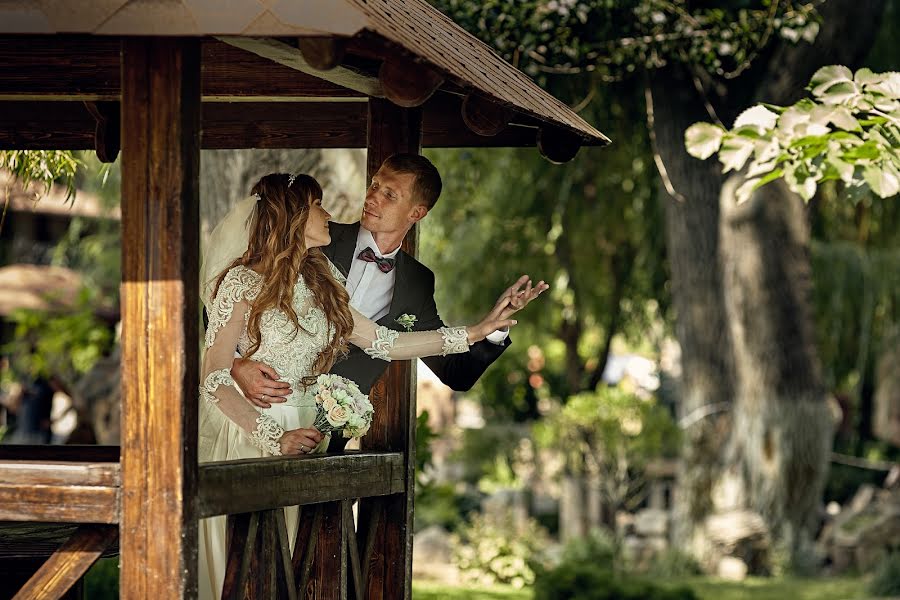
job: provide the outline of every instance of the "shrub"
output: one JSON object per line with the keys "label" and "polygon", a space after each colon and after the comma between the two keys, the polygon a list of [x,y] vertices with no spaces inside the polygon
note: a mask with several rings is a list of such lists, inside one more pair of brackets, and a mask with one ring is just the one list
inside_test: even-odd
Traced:
{"label": "shrub", "polygon": [[518,588],[533,584],[535,579],[534,563],[540,560],[540,555],[547,547],[550,541],[548,533],[532,519],[518,520],[513,511],[508,509],[498,514],[490,515],[474,513],[467,524],[461,526],[454,538],[454,558],[464,578],[471,583],[483,585],[508,584]]}
{"label": "shrub", "polygon": [[621,579],[611,572],[586,563],[568,562],[548,571],[539,571],[534,588],[534,600],[697,600],[696,593],[685,587],[667,589],[640,579]]}
{"label": "shrub", "polygon": [[703,572],[699,563],[694,557],[687,553],[674,548],[670,548],[659,554],[653,561],[647,573],[648,577],[663,579],[677,578],[697,575],[701,575]]}
{"label": "shrub", "polygon": [[895,551],[885,557],[881,560],[869,585],[869,593],[875,596],[886,596],[893,597],[900,596],[900,551]]}
{"label": "shrub", "polygon": [[596,569],[612,571],[616,570],[621,548],[615,537],[605,529],[594,529],[586,537],[573,539],[566,544],[561,555],[561,564],[578,564],[589,565]]}

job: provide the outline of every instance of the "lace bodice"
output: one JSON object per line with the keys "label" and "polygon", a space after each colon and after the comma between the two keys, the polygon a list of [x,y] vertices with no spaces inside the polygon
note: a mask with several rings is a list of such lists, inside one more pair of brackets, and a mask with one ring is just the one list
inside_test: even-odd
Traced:
{"label": "lace bodice", "polygon": [[[247,327],[251,303],[255,300],[263,284],[263,276],[248,268],[239,266],[230,270],[224,278],[208,311],[209,321],[205,339],[206,352],[201,375],[201,398],[216,405],[230,419],[245,431],[253,443],[272,454],[281,454],[278,440],[285,431],[239,394],[230,375],[235,348],[243,355],[251,345]],[[301,276],[294,288],[293,307],[298,316],[300,328],[296,329],[286,314],[275,308],[263,313],[260,324],[260,347],[251,357],[272,367],[290,384],[293,391],[287,400],[287,405],[304,406],[313,400],[305,398],[300,383],[303,378],[314,375],[313,367],[319,354],[331,340],[334,330]],[[465,352],[469,349],[465,328],[442,328],[436,331],[400,333],[376,324],[351,308],[354,320],[354,330],[348,341],[364,349],[371,357],[384,360],[405,359],[441,354]],[[332,274],[343,283],[343,277],[332,264]]]}

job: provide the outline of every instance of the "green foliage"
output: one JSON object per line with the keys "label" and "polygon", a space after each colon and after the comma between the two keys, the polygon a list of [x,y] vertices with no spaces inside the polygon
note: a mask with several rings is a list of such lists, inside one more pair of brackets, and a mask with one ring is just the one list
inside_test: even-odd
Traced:
{"label": "green foliage", "polygon": [[644,484],[642,472],[646,464],[654,458],[674,455],[678,447],[679,431],[668,411],[650,399],[644,400],[618,387],[600,387],[596,392],[579,394],[570,398],[567,403],[534,426],[535,441],[541,446],[557,450],[564,458],[566,469],[570,474],[591,475],[597,478],[606,501],[617,507],[626,507],[641,497]]}
{"label": "green foliage", "polygon": [[417,485],[427,483],[427,478],[426,471],[432,463],[432,458],[431,443],[439,435],[429,426],[429,412],[426,410],[417,416],[416,425],[416,477]]}
{"label": "green foliage", "polygon": [[428,412],[424,411],[417,417],[416,451],[415,530],[418,531],[432,525],[438,525],[450,531],[454,531],[462,521],[464,517],[478,507],[480,498],[470,493],[458,493],[456,487],[451,484],[434,482],[429,473],[429,469],[432,465],[432,456],[431,443],[439,435],[428,425]]}
{"label": "green foliage", "polygon": [[0,155],[0,169],[4,169],[10,172],[16,180],[26,187],[33,182],[41,184],[48,190],[51,184],[58,180],[62,180],[66,188],[68,200],[75,195],[75,175],[79,161],[71,151],[45,151],[1,150]]}
{"label": "green foliage", "polygon": [[566,543],[561,554],[560,564],[576,564],[591,565],[600,570],[614,572],[623,565],[619,560],[621,551],[620,545],[617,539],[605,529],[593,529],[584,538],[576,538]]}
{"label": "green foliage", "polygon": [[93,600],[117,600],[119,597],[119,557],[100,559],[86,574],[84,580],[84,597]]}
{"label": "green foliage", "polygon": [[416,491],[415,520],[415,530],[419,531],[433,525],[438,525],[451,532],[456,531],[463,522],[465,518],[479,507],[481,495],[470,488],[464,486],[460,492],[458,487],[448,483],[431,483],[424,486],[417,485]]}
{"label": "green foliage", "polygon": [[813,96],[788,107],[759,104],[738,116],[731,131],[710,123],[695,123],[685,133],[686,148],[691,155],[703,159],[717,153],[724,172],[740,171],[747,165],[746,179],[736,192],[739,201],[746,201],[756,189],[772,181],[783,179],[789,188],[808,201],[824,181],[839,180],[853,193],[860,194],[868,190],[884,199],[900,193],[900,72],[877,74],[868,69],[860,69],[854,74],[846,67],[834,65],[820,68],[814,75],[808,88]]}
{"label": "green foliage", "polygon": [[814,40],[819,28],[814,3],[764,0],[760,2],[734,1],[714,4],[659,0],[620,2],[609,0],[588,2],[573,0],[431,0],[433,4],[470,32],[489,43],[505,58],[535,77],[547,74],[593,73],[606,79],[623,77],[641,67],[651,69],[673,62],[682,62],[716,75],[731,78],[742,72],[771,40],[780,38],[793,42]]}
{"label": "green foliage", "polygon": [[58,378],[66,385],[71,385],[80,376],[92,368],[97,361],[109,351],[113,343],[113,333],[109,327],[94,315],[94,293],[83,287],[72,311],[65,314],[55,314],[34,310],[20,309],[10,314],[10,321],[15,324],[14,339],[4,347],[4,352],[12,356],[11,364],[14,370],[27,376],[36,377]]}
{"label": "green foliage", "polygon": [[535,575],[533,563],[548,546],[550,539],[546,531],[531,518],[517,519],[512,509],[487,515],[474,512],[467,524],[459,528],[453,538],[454,546],[454,559],[467,582],[483,585],[508,584],[518,588],[533,584]]}
{"label": "green foliage", "polygon": [[463,430],[461,447],[454,453],[454,459],[459,461],[463,468],[463,480],[471,484],[476,484],[484,491],[491,491],[498,488],[521,488],[521,482],[517,480],[517,454],[523,443],[528,443],[529,430],[521,425],[506,423],[488,423],[483,428]]}
{"label": "green foliage", "polygon": [[702,568],[696,559],[689,554],[680,550],[676,547],[670,547],[655,557],[645,575],[649,578],[657,580],[669,580],[675,578],[680,578],[699,575],[702,573]]}
{"label": "green foliage", "polygon": [[[528,421],[540,415],[536,407],[542,396],[564,397],[590,387],[590,379],[602,372],[610,339],[617,334],[634,343],[644,340],[648,331],[656,331],[668,305],[665,284],[663,215],[656,196],[655,174],[645,129],[641,129],[642,98],[633,86],[618,86],[619,96],[605,95],[582,114],[590,120],[613,123],[606,131],[620,143],[610,149],[585,148],[564,169],[550,164],[532,150],[444,150],[428,153],[442,174],[445,190],[432,215],[422,222],[421,257],[439,274],[437,300],[448,321],[463,321],[482,313],[505,287],[524,272],[551,285],[551,289],[519,315],[512,346],[500,363],[509,367],[489,369],[476,392],[490,415]],[[546,357],[546,368],[535,371],[528,368],[532,344]],[[575,95],[574,87],[562,95]]]}
{"label": "green foliage", "polygon": [[539,573],[534,588],[534,600],[698,600],[698,596],[689,587],[663,587],[645,580],[629,577],[619,578],[611,572],[588,563],[568,562],[548,571]]}
{"label": "green foliage", "polygon": [[891,597],[900,596],[900,551],[896,551],[884,557],[880,562],[868,587],[868,592],[876,596]]}

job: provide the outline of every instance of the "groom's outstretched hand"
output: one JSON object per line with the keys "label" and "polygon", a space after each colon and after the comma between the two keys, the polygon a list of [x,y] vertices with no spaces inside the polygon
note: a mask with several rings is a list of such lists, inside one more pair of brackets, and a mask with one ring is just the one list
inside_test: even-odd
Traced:
{"label": "groom's outstretched hand", "polygon": [[278,381],[281,376],[272,368],[265,364],[251,359],[235,358],[231,370],[231,375],[247,399],[254,405],[261,408],[270,408],[272,403],[283,403],[292,392],[289,382]]}
{"label": "groom's outstretched hand", "polygon": [[503,292],[495,305],[495,309],[501,304],[505,304],[505,308],[500,312],[498,316],[503,319],[507,319],[517,312],[523,309],[533,300],[550,287],[542,279],[534,286],[531,279],[528,275],[523,275],[519,279]]}

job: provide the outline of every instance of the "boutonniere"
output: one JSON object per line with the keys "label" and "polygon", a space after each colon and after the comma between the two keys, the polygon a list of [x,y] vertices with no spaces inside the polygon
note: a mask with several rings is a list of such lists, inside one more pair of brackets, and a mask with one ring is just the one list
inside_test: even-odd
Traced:
{"label": "boutonniere", "polygon": [[408,314],[404,313],[397,318],[396,322],[401,326],[408,332],[410,332],[415,324],[417,320],[416,315],[412,314]]}

